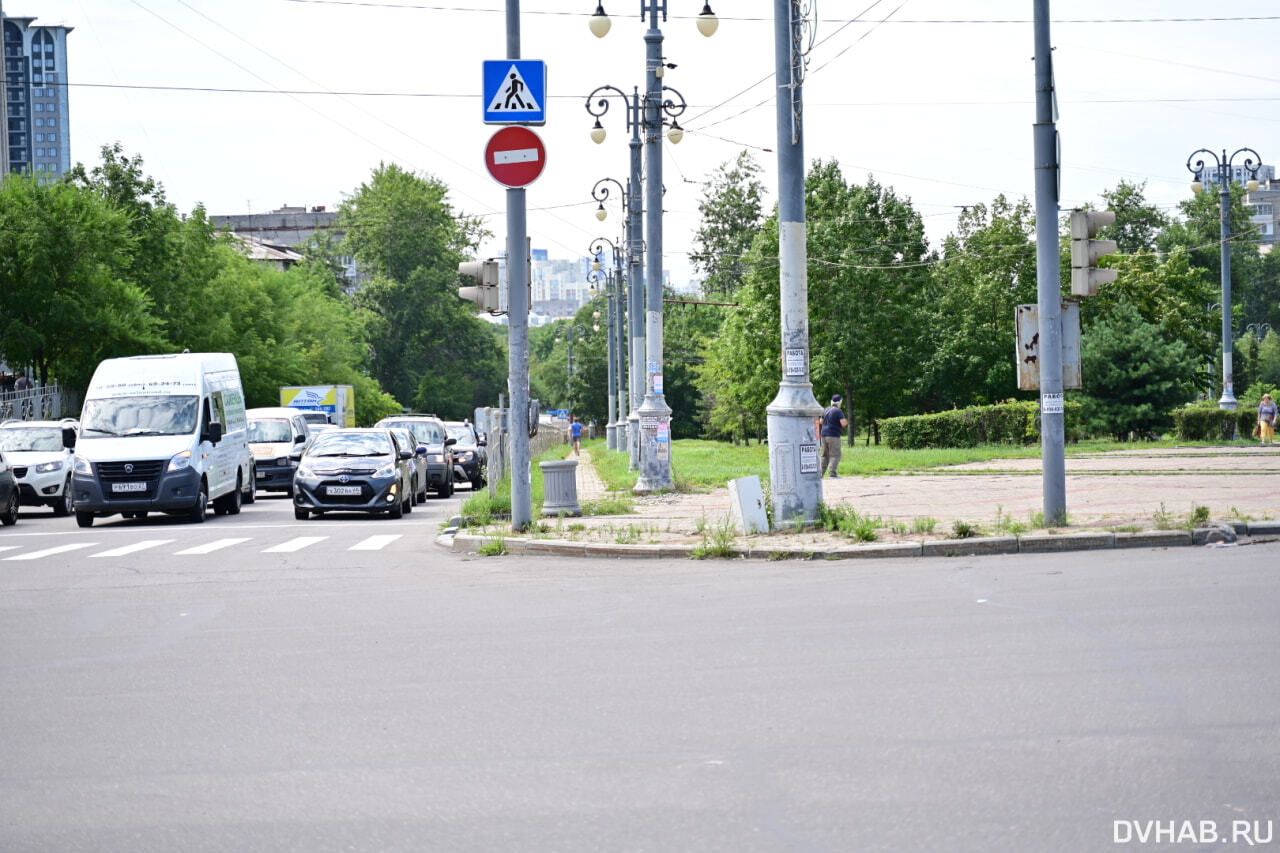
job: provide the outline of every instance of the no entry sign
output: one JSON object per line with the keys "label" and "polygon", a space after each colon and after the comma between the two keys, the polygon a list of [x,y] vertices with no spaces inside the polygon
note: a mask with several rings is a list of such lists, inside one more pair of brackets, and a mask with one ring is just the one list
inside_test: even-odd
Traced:
{"label": "no entry sign", "polygon": [[546,151],[541,139],[534,131],[522,126],[509,126],[497,131],[489,141],[485,152],[486,167],[495,180],[507,187],[516,188],[527,186],[539,177],[545,165]]}

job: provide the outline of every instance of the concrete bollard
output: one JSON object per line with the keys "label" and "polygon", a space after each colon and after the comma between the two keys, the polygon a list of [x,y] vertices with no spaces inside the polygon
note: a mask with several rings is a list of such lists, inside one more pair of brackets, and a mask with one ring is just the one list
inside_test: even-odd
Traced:
{"label": "concrete bollard", "polygon": [[539,463],[543,474],[544,488],[543,516],[582,516],[582,510],[578,503],[576,484],[576,476],[577,460],[548,461]]}

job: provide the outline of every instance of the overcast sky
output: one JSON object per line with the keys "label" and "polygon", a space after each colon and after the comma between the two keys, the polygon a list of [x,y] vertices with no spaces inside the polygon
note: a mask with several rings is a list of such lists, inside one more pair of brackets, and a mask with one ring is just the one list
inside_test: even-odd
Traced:
{"label": "overcast sky", "polygon": [[[119,140],[184,212],[202,202],[211,214],[264,212],[283,205],[335,207],[386,161],[446,182],[457,210],[482,215],[497,236],[485,253],[502,252],[505,192],[485,171],[482,151],[496,128],[482,124],[481,61],[505,58],[504,0],[3,0],[4,14],[68,25],[72,160],[94,165],[101,145]],[[825,0],[813,3],[817,16],[805,90],[806,159],[836,159],[851,182],[871,174],[911,200],[924,217],[933,245],[953,229],[960,207],[1005,195],[1033,198],[1034,66],[1031,0]],[[1062,207],[1092,202],[1122,179],[1147,183],[1148,200],[1170,209],[1189,194],[1188,156],[1196,149],[1255,148],[1269,164],[1279,158],[1280,5],[1273,0],[1056,0],[1051,7],[1062,158]],[[601,146],[590,141],[586,96],[595,86],[642,87],[645,50],[639,0],[603,0],[614,28],[601,40],[586,27],[597,0],[523,0],[522,55],[548,62],[547,169],[527,191],[531,242],[554,257],[580,257],[595,236],[618,237],[621,218],[615,206],[607,223],[596,222],[590,188],[601,177],[627,178],[628,152],[623,110],[614,107],[603,120],[609,136]],[[705,182],[716,166],[749,149],[760,161],[771,205],[776,188],[773,52],[773,0],[720,0],[711,5],[722,21],[714,38],[703,38],[694,25],[703,0],[669,0],[663,53],[676,66],[664,79],[688,100],[683,143],[665,147],[666,266],[678,284],[692,272],[687,258]]]}

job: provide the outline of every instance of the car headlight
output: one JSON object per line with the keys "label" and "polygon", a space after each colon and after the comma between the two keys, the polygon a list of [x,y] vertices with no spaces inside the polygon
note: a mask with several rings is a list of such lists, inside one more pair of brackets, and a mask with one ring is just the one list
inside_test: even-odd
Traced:
{"label": "car headlight", "polygon": [[466,463],[473,461],[475,457],[475,454],[469,451],[463,451],[463,452],[455,454],[455,461]]}
{"label": "car headlight", "polygon": [[392,478],[396,476],[396,467],[394,463],[389,463],[375,471],[372,476],[376,478]]}
{"label": "car headlight", "polygon": [[444,463],[444,458],[443,454],[437,453],[429,453],[426,458],[428,463]]}
{"label": "car headlight", "polygon": [[291,464],[291,459],[286,456],[285,457],[281,457],[276,460],[275,464],[280,467],[289,467]]}
{"label": "car headlight", "polygon": [[54,460],[34,466],[34,472],[43,474],[58,471],[63,468],[63,460]]}
{"label": "car headlight", "polygon": [[312,468],[308,460],[301,460],[298,464],[295,473],[296,476],[306,478],[310,478],[315,476]]}
{"label": "car headlight", "polygon": [[184,470],[190,466],[191,460],[191,451],[187,450],[180,453],[172,457],[166,469],[171,472]]}
{"label": "car headlight", "polygon": [[73,471],[78,474],[93,477],[93,472],[92,463],[84,457],[75,456],[73,464]]}

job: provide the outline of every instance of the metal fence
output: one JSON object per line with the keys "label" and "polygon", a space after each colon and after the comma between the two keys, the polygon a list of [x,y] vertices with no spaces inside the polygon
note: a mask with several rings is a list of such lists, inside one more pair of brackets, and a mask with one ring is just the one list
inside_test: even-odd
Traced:
{"label": "metal fence", "polygon": [[63,389],[55,383],[50,385],[18,391],[6,392],[0,390],[0,422],[8,420],[54,420],[76,410],[76,396],[73,391]]}
{"label": "metal fence", "polygon": [[[488,461],[488,479],[490,495],[496,494],[496,485],[509,470],[512,451],[511,444],[511,436],[507,426],[509,422],[508,413],[505,409],[491,409],[487,411],[489,428],[487,441]],[[566,442],[566,429],[558,424],[549,424],[544,422],[539,424],[537,434],[530,439],[530,459],[536,459],[552,447]]]}

